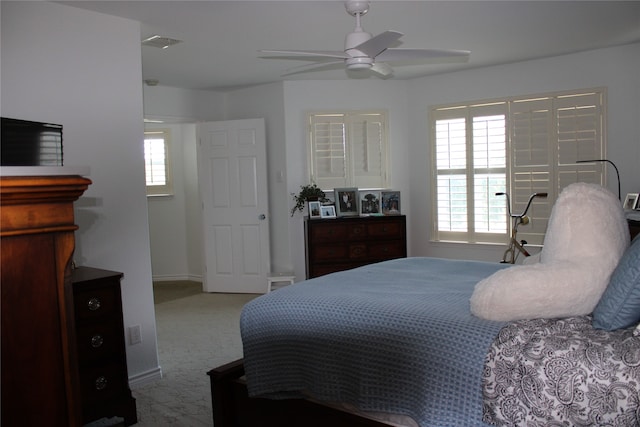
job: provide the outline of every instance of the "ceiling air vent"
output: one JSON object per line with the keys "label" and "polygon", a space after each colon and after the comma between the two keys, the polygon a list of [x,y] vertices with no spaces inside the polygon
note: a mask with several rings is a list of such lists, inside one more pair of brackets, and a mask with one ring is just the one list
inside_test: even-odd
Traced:
{"label": "ceiling air vent", "polygon": [[164,37],[159,35],[154,35],[143,40],[142,41],[142,45],[164,49],[168,48],[168,47],[182,42],[181,40],[173,39],[168,37]]}

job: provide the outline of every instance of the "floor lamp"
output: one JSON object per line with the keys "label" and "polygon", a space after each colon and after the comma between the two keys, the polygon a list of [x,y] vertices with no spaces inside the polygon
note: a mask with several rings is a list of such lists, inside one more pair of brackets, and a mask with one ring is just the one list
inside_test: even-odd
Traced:
{"label": "floor lamp", "polygon": [[621,190],[619,172],[617,166],[611,161],[607,159],[595,159],[591,160],[579,160],[575,162],[578,163],[586,163],[605,162],[610,163],[614,168],[617,176],[618,192],[618,197],[620,201],[621,199]]}

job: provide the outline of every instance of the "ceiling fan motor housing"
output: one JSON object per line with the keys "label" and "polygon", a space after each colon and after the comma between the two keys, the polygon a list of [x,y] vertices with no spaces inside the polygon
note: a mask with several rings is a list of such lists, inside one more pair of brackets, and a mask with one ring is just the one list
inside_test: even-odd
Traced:
{"label": "ceiling fan motor housing", "polygon": [[357,49],[358,46],[372,38],[372,34],[358,29],[355,31],[347,34],[345,41],[345,53],[351,57],[345,60],[348,69],[352,70],[369,69],[374,63],[373,59],[364,53]]}

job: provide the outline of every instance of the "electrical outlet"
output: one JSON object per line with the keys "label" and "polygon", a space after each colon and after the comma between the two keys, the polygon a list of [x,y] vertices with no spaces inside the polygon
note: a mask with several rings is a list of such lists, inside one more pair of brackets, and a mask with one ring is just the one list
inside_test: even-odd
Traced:
{"label": "electrical outlet", "polygon": [[129,337],[129,341],[131,345],[137,344],[141,343],[141,326],[139,325],[135,325],[128,328]]}

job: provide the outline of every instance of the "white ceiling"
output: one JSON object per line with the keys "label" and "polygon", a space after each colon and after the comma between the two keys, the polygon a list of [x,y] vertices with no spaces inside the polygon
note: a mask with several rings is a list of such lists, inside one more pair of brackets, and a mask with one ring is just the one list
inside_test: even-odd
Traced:
{"label": "white ceiling", "polygon": [[[307,61],[260,58],[259,49],[343,50],[345,35],[353,30],[356,20],[346,13],[343,2],[331,0],[309,1],[73,1],[61,3],[140,21],[143,39],[155,34],[179,39],[184,42],[165,49],[142,46],[143,79],[157,79],[160,85],[192,89],[222,90],[283,80],[281,75],[289,68],[307,63]],[[363,28],[374,35],[389,29],[405,33],[400,48],[438,48],[471,50],[470,61],[462,64],[411,64],[394,67],[394,79],[404,79],[454,70],[521,61],[640,41],[640,1],[373,1],[369,11],[362,19]],[[313,79],[340,79],[355,78],[343,69],[291,75],[288,80]]]}

